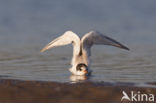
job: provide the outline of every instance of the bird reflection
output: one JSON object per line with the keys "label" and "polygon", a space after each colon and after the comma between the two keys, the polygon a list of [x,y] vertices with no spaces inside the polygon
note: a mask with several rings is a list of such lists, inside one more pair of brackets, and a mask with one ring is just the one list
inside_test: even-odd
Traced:
{"label": "bird reflection", "polygon": [[72,83],[84,82],[85,81],[89,79],[89,76],[83,75],[71,75],[69,78]]}

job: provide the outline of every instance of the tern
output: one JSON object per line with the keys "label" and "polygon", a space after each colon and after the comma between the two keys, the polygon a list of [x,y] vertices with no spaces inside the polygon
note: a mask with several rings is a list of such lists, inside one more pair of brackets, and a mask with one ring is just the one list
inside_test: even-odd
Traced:
{"label": "tern", "polygon": [[44,47],[41,51],[42,52],[43,52],[49,49],[54,47],[68,45],[68,44],[72,44],[73,46],[73,55],[71,63],[72,66],[73,67],[68,70],[74,75],[87,75],[91,74],[92,70],[90,70],[90,65],[91,47],[94,45],[108,45],[113,46],[127,50],[129,50],[129,48],[128,48],[122,44],[111,38],[99,32],[95,31],[91,31],[88,33],[87,33],[80,39],[78,35],[75,33],[71,31],[66,31],[64,34],[57,38],[52,41]]}

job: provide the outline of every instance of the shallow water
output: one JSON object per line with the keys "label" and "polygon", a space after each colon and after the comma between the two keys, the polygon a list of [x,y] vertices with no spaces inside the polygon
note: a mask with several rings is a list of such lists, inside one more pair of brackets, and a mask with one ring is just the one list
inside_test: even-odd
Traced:
{"label": "shallow water", "polygon": [[[84,80],[112,82],[131,82],[136,83],[155,82],[156,78],[156,14],[155,10],[156,5],[155,1],[151,2],[146,0],[136,1],[124,1],[120,0],[117,2],[116,0],[102,1],[85,1],[81,0],[77,1],[69,0],[68,2],[55,0],[51,1],[46,1],[40,0],[36,1],[28,0],[16,0],[12,1],[0,1],[0,14],[1,12],[0,21],[0,78],[9,78],[29,80],[36,80],[51,81],[66,82],[80,80]],[[72,45],[68,46],[54,49],[50,50],[45,53],[39,53],[40,49],[46,44],[56,37],[57,37],[67,30],[71,30],[81,36],[85,33],[93,30],[97,30],[109,36],[114,38],[120,42],[126,45],[130,48],[130,51],[120,50],[121,49],[105,46],[97,46],[93,47],[92,52],[92,64],[91,68],[93,71],[92,76],[88,77],[73,77],[68,70],[70,67],[70,63],[72,55]]]}
{"label": "shallow water", "polygon": [[[6,50],[2,52],[2,50],[0,53],[1,57],[0,62],[1,66],[0,71],[1,78],[9,78],[27,80],[34,80],[51,81],[66,82],[77,81],[86,80],[95,81],[116,82],[131,82],[136,83],[155,82],[156,78],[156,68],[155,70],[156,65],[155,48],[154,50],[149,52],[144,49],[143,48],[144,52],[140,52],[142,48],[137,49],[137,47],[129,46],[132,47],[131,51],[119,50],[121,49],[110,47],[105,47],[101,46],[93,47],[92,52],[92,64],[91,68],[93,71],[92,75],[88,77],[76,76],[72,76],[70,72],[69,73],[68,68],[70,68],[70,62],[72,55],[72,47],[70,46],[60,48],[56,48],[48,51],[44,53],[39,52],[40,48],[38,46],[34,46],[37,48],[30,48],[30,45],[29,48],[22,46],[21,48],[17,48],[13,50]],[[148,46],[147,46],[147,48],[153,48]]]}

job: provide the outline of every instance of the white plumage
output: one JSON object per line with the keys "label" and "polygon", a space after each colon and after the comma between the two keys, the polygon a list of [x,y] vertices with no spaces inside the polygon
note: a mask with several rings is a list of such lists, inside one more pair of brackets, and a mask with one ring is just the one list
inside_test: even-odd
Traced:
{"label": "white plumage", "polygon": [[98,32],[92,31],[86,34],[82,37],[82,39],[79,38],[78,35],[77,35],[71,31],[66,31],[63,35],[59,37],[52,41],[44,47],[41,51],[42,52],[43,52],[51,48],[59,46],[67,45],[72,43],[73,47],[73,56],[71,64],[72,64],[72,68],[69,69],[72,74],[77,75],[87,75],[91,73],[90,66],[90,61],[89,57],[91,56],[91,47],[94,45],[109,45],[117,47],[124,49],[129,50],[128,48],[115,40]]}

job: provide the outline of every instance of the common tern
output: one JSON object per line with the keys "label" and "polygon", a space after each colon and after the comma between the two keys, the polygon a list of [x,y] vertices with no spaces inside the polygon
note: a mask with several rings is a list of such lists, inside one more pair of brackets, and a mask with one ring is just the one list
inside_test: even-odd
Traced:
{"label": "common tern", "polygon": [[49,49],[54,47],[68,45],[68,44],[72,44],[73,46],[73,55],[71,63],[72,66],[73,67],[68,70],[74,75],[87,75],[91,74],[92,70],[90,70],[90,65],[91,47],[94,45],[108,45],[113,46],[127,50],[129,50],[129,48],[128,48],[122,44],[115,40],[107,36],[102,34],[102,33],[96,31],[92,31],[86,34],[80,39],[78,35],[71,31],[66,31],[64,34],[52,41],[44,47],[41,51],[42,52],[43,52]]}

